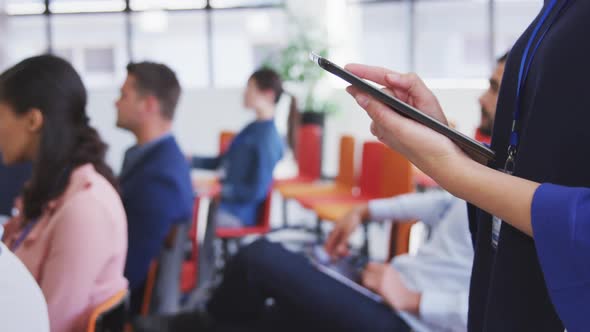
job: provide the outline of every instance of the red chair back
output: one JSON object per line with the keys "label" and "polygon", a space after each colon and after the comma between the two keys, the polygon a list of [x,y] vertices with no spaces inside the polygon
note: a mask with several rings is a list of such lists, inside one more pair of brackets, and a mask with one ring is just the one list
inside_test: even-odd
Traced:
{"label": "red chair back", "polygon": [[363,148],[361,166],[361,173],[359,179],[359,183],[360,193],[365,196],[374,197],[380,197],[382,191],[381,183],[381,179],[383,159],[386,147],[382,143],[374,141],[364,143]]}
{"label": "red chair back", "polygon": [[267,196],[259,212],[259,217],[258,222],[255,226],[233,227],[216,227],[216,237],[224,239],[235,238],[239,238],[250,235],[264,235],[270,231],[270,226],[272,199],[272,191],[270,191]]}
{"label": "red chair back", "polygon": [[298,129],[297,136],[296,155],[299,171],[299,176],[312,179],[319,179],[321,175],[322,134],[322,128],[317,125],[304,125]]}

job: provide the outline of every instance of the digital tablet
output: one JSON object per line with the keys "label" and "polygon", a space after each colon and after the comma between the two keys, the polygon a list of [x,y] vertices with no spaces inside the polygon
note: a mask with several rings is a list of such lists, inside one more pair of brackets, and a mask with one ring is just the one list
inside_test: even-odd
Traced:
{"label": "digital tablet", "polygon": [[362,273],[368,261],[368,257],[351,256],[333,261],[325,251],[322,245],[305,246],[303,252],[313,266],[321,272],[325,274],[346,286],[376,302],[383,302],[383,298],[379,295],[370,290],[362,285]]}
{"label": "digital tablet", "polygon": [[393,110],[426,126],[449,138],[474,160],[485,165],[489,161],[495,159],[495,152],[484,145],[435,119],[406,103],[382,91],[374,85],[366,81],[326,59],[314,53],[310,53],[310,59],[325,70],[343,79],[352,85],[362,90],[381,102],[388,106]]}

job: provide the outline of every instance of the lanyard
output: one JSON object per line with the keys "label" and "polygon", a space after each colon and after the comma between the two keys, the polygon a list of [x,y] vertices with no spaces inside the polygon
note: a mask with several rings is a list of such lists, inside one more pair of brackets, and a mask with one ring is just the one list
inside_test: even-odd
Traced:
{"label": "lanyard", "polygon": [[[518,78],[514,113],[506,162],[503,171],[509,174],[514,174],[515,159],[519,142],[519,124],[521,112],[522,91],[527,79],[531,66],[531,64],[538,49],[545,36],[562,12],[569,0],[563,0],[558,12],[551,19],[533,47],[533,43],[539,34],[542,27],[557,4],[559,0],[551,0],[543,12],[541,17],[537,23],[527,43],[521,60]],[[500,237],[500,232],[502,224],[502,220],[496,216],[493,216],[492,221],[491,244],[494,249],[497,249]]]}
{"label": "lanyard", "polygon": [[25,226],[20,235],[17,239],[12,245],[11,247],[11,251],[14,252],[18,249],[32,230],[35,225],[36,224],[38,219],[35,219],[35,220],[28,222]]}
{"label": "lanyard", "polygon": [[541,43],[550,29],[562,12],[569,0],[563,1],[559,9],[558,13],[554,16],[538,39],[535,45],[531,50],[533,43],[550,14],[559,0],[551,0],[534,29],[531,36],[528,41],[521,60],[517,85],[515,110],[513,114],[513,119],[509,145],[508,150],[508,155],[504,169],[506,172],[511,173],[514,171],[514,166],[516,154],[519,142],[519,124],[521,113],[521,105],[522,91],[527,79],[533,59]]}

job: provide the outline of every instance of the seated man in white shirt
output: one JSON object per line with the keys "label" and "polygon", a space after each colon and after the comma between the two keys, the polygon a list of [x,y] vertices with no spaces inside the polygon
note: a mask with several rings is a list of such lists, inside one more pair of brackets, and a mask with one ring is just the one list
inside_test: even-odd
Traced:
{"label": "seated man in white shirt", "polygon": [[305,256],[285,250],[280,244],[260,240],[241,250],[227,266],[222,283],[207,304],[207,313],[192,313],[171,317],[153,318],[138,322],[137,331],[218,331],[230,326],[235,330],[272,331],[326,331],[330,330],[377,331],[465,331],[467,321],[468,293],[473,253],[472,243],[468,227],[466,202],[441,191],[403,195],[394,198],[374,201],[353,211],[337,224],[326,245],[327,251],[334,255],[346,254],[349,236],[363,220],[420,220],[431,228],[430,236],[415,256],[399,255],[389,264],[369,263],[362,274],[362,284],[382,297],[384,301],[379,303],[321,272]]}
{"label": "seated man in white shirt", "polygon": [[[15,255],[0,241],[0,287],[2,295],[0,297],[0,331],[14,331],[49,332],[49,323],[46,303],[43,295],[35,280],[27,269]],[[0,239],[4,230],[0,225]]]}

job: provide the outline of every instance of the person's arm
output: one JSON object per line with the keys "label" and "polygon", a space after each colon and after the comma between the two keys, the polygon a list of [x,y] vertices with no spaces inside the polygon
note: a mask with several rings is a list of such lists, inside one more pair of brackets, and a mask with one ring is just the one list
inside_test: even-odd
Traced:
{"label": "person's arm", "polygon": [[449,160],[448,164],[441,167],[453,167],[458,174],[451,174],[438,170],[431,166],[426,166],[439,184],[455,195],[468,201],[482,209],[510,224],[529,236],[533,235],[531,223],[531,206],[534,194],[540,184],[535,182],[513,176],[491,169],[476,162],[461,154],[456,160]]}
{"label": "person's arm", "polygon": [[535,192],[531,209],[533,232],[535,240],[535,245],[546,284],[554,306],[565,326],[571,331],[585,330],[588,326],[587,305],[590,301],[590,235],[590,189],[565,187],[549,184],[543,184]]}
{"label": "person's arm", "polygon": [[[348,91],[353,95],[373,120],[372,131],[380,140],[401,153],[450,192],[501,218],[524,233],[534,237],[539,259],[552,301],[567,328],[583,330],[587,325],[587,318],[583,309],[590,300],[590,269],[587,264],[590,254],[590,243],[588,235],[590,231],[590,209],[587,189],[568,188],[543,185],[499,172],[481,165],[470,159],[454,144],[447,138],[413,121],[403,117],[356,89],[349,87]],[[433,95],[416,75],[401,75],[384,69],[359,65],[347,67],[357,75],[388,87],[387,92],[392,93],[445,123],[442,112]]]}
{"label": "person's arm", "polygon": [[362,204],[352,209],[343,217],[335,223],[335,227],[330,233],[325,243],[324,248],[329,255],[333,257],[343,257],[349,255],[348,243],[351,235],[361,223],[368,221],[370,215],[369,210],[369,204]]}
{"label": "person's arm", "polygon": [[[373,121],[371,129],[372,133],[391,148],[401,153],[444,188],[454,195],[468,201],[492,214],[497,216],[528,235],[532,235],[530,216],[530,208],[533,195],[539,184],[530,181],[507,175],[484,166],[467,157],[450,139],[412,120],[400,115],[368,95],[353,87],[349,87],[347,91],[354,96],[361,107],[366,110]],[[358,76],[388,87],[385,92],[393,94],[444,123],[448,123],[436,98],[416,74],[399,74],[386,69],[359,65],[348,65],[348,69]]]}
{"label": "person's arm", "polygon": [[375,221],[392,220],[398,222],[404,222],[416,220],[420,220],[427,225],[434,226],[440,221],[442,216],[452,201],[453,196],[444,191],[431,191],[424,193],[415,193],[400,195],[392,198],[378,199],[370,201],[368,205],[369,219]]}
{"label": "person's arm", "polygon": [[43,263],[44,267],[41,275],[40,286],[47,302],[52,332],[72,332],[80,327],[80,317],[86,313],[90,293],[96,287],[95,283],[98,279],[108,277],[101,274],[103,268],[112,257],[111,245],[113,238],[111,226],[108,221],[110,212],[103,206],[89,193],[82,193],[75,196],[58,212],[60,216],[53,231],[53,238]]}
{"label": "person's arm", "polygon": [[371,220],[376,221],[392,220],[396,222],[406,222],[416,220],[420,220],[431,226],[435,226],[441,218],[441,216],[447,208],[453,198],[449,193],[442,191],[435,191],[427,193],[417,193],[401,195],[396,197],[383,199],[373,200],[366,204],[359,205],[351,210],[340,220],[336,224],[335,228],[329,235],[325,245],[325,249],[332,257],[344,256],[348,255],[348,242],[351,235],[361,223]]}
{"label": "person's arm", "polygon": [[223,155],[215,157],[208,157],[192,156],[190,160],[190,164],[191,168],[203,169],[210,170],[215,170],[219,168],[223,159]]}

